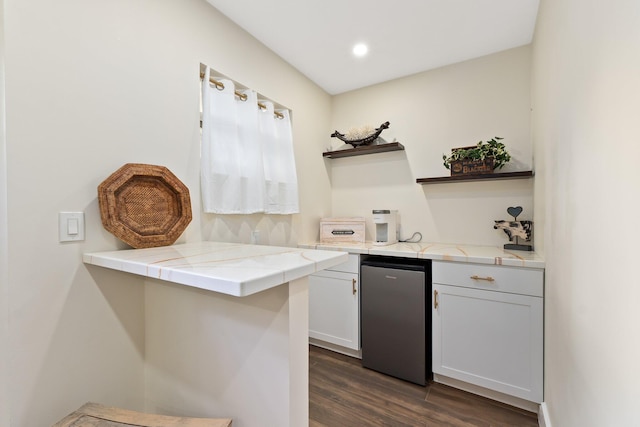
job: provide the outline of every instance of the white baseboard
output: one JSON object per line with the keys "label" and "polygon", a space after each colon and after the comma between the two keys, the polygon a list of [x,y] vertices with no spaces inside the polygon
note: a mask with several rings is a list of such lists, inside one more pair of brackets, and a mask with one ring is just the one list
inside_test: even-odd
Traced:
{"label": "white baseboard", "polygon": [[361,350],[354,350],[320,340],[309,337],[309,344],[326,349],[349,356],[360,359],[362,358]]}
{"label": "white baseboard", "polygon": [[494,400],[534,413],[539,413],[539,403],[533,402],[499,392],[459,380],[437,374],[434,374],[434,381],[475,394]]}
{"label": "white baseboard", "polygon": [[547,406],[545,402],[541,402],[538,414],[538,419],[539,427],[552,427],[549,417]]}

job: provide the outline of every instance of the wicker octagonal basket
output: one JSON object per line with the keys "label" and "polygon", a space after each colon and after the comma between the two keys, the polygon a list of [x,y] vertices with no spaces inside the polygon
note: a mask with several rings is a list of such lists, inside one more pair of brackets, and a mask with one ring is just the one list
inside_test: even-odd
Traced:
{"label": "wicker octagonal basket", "polygon": [[145,248],[171,245],[178,239],[192,219],[189,190],[178,178],[165,167],[153,165],[128,163],[123,166],[111,175],[98,186],[98,199],[103,227],[125,243],[135,248]]}

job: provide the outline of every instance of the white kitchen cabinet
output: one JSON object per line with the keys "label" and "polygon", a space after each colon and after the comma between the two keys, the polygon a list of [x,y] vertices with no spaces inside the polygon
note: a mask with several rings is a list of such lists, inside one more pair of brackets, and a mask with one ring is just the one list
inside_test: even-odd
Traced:
{"label": "white kitchen cabinet", "polygon": [[537,269],[434,261],[432,274],[433,370],[436,380],[439,375],[536,403],[543,402],[543,270]]}
{"label": "white kitchen cabinet", "polygon": [[309,276],[309,337],[318,340],[356,351],[360,349],[359,306],[359,255],[349,254],[349,261],[314,274]]}

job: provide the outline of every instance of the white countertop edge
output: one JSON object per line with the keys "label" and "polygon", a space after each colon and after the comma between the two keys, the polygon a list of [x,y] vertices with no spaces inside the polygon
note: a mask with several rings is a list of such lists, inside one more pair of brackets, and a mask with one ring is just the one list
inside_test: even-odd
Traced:
{"label": "white countertop edge", "polygon": [[545,265],[544,261],[526,260],[497,257],[492,258],[490,257],[466,256],[436,255],[428,254],[430,255],[419,256],[419,258],[439,261],[460,262],[482,264],[507,266],[514,267],[533,268],[544,269]]}
{"label": "white countertop edge", "polygon": [[[283,284],[348,261],[348,252],[334,250],[330,251],[304,250],[293,248],[281,248],[291,250],[284,253],[300,253],[302,261],[284,268],[274,267],[264,269],[264,273],[256,275],[255,270],[251,272],[253,277],[243,280],[215,276],[219,272],[206,274],[202,271],[212,270],[204,266],[195,271],[191,271],[185,267],[177,268],[152,262],[142,261],[130,256],[137,251],[142,254],[145,249],[128,249],[120,251],[112,251],[89,253],[83,254],[83,263],[142,276],[238,297],[248,296]],[[225,260],[220,260],[214,265],[231,270],[241,268],[231,265],[225,266]],[[268,257],[277,257],[284,254],[275,253],[264,255]],[[261,255],[245,257],[260,260]],[[246,245],[250,251],[250,245]]]}
{"label": "white countertop edge", "polygon": [[363,245],[365,244],[354,245],[346,246],[348,245],[334,246],[330,244],[317,244],[314,249],[318,250],[337,251],[346,251],[353,254],[369,254],[370,248]]}

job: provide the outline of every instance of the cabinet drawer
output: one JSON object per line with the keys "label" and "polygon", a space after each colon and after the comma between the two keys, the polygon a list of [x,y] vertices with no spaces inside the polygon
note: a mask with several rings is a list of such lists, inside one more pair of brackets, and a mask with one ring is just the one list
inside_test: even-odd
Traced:
{"label": "cabinet drawer", "polygon": [[517,294],[543,297],[543,270],[537,269],[500,266],[440,261],[433,261],[432,268],[432,279],[434,283]]}
{"label": "cabinet drawer", "polygon": [[349,254],[348,257],[349,257],[348,261],[329,268],[328,271],[335,271],[351,273],[359,273],[359,254]]}

